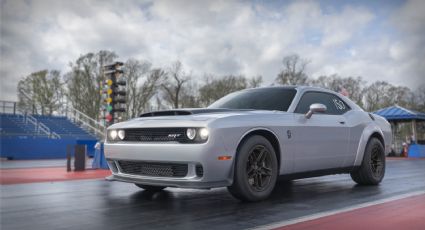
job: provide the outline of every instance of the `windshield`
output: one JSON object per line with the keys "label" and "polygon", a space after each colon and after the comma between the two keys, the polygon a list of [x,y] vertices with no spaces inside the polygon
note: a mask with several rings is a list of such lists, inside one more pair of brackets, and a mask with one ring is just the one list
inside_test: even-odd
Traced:
{"label": "windshield", "polygon": [[296,90],[292,88],[281,88],[277,87],[275,88],[259,88],[240,91],[230,94],[220,99],[209,106],[208,108],[241,109],[268,110],[272,110],[287,111],[296,93]]}

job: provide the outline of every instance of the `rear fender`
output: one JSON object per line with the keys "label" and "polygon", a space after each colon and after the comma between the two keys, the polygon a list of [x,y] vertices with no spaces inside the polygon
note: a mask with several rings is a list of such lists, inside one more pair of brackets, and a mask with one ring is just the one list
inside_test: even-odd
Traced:
{"label": "rear fender", "polygon": [[[354,165],[355,166],[360,166],[363,160],[364,152],[365,152],[366,146],[369,140],[374,133],[378,133],[382,138],[384,141],[384,135],[378,125],[373,122],[366,126],[365,129],[364,129],[359,142],[355,160]],[[382,144],[385,146],[385,143]]]}

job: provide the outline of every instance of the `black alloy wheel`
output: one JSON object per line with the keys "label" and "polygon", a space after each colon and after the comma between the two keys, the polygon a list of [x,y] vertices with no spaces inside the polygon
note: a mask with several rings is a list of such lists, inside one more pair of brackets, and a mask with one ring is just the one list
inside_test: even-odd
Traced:
{"label": "black alloy wheel", "polygon": [[371,158],[370,165],[372,173],[373,173],[374,177],[378,178],[381,176],[384,165],[383,161],[385,161],[384,156],[385,158],[384,153],[383,155],[381,147],[380,149],[379,146],[375,145],[372,150],[371,154]]}
{"label": "black alloy wheel", "polygon": [[269,197],[275,186],[278,174],[278,163],[276,154],[274,149],[270,142],[265,137],[257,135],[253,135],[244,140],[239,146],[234,168],[233,184],[227,188],[234,197],[244,201],[258,201],[263,200]]}
{"label": "black alloy wheel", "polygon": [[360,167],[350,173],[352,179],[357,183],[361,185],[376,185],[380,183],[384,177],[385,173],[385,164],[386,166],[385,157],[385,151],[382,143],[378,138],[373,137],[369,141],[366,146],[362,162]]}
{"label": "black alloy wheel", "polygon": [[246,170],[248,182],[252,189],[256,191],[262,191],[270,185],[272,174],[271,158],[270,153],[265,146],[261,145],[256,145],[250,152],[248,158]]}

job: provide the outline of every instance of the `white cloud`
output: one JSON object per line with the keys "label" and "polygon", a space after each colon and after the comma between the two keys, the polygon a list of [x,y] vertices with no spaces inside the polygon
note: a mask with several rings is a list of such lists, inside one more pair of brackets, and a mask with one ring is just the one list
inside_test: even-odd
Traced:
{"label": "white cloud", "polygon": [[1,60],[0,73],[2,77],[1,92],[2,99],[16,100],[16,85],[20,78],[34,71],[46,68],[68,71],[68,63],[75,60],[79,55],[104,49],[113,50],[124,60],[130,57],[150,60],[155,66],[165,66],[178,59],[197,76],[202,77],[204,73],[223,74],[245,74],[249,76],[260,74],[264,76],[266,82],[271,83],[280,69],[283,56],[295,53],[311,61],[308,67],[308,73],[313,76],[337,73],[343,76],[361,76],[370,81],[379,80],[387,80],[395,84],[414,86],[423,79],[425,54],[424,31],[424,17],[420,9],[424,9],[424,3],[420,1],[410,1],[398,8],[393,9],[393,18],[386,23],[392,29],[379,28],[386,19],[366,5],[344,5],[339,8],[330,6],[332,10],[325,10],[317,1],[297,1],[284,3],[233,1],[86,1],[45,0],[41,1],[6,1],[1,1]]}

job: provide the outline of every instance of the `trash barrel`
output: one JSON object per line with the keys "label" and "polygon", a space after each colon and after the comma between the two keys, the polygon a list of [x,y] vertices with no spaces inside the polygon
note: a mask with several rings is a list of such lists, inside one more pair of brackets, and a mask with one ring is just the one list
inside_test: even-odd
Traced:
{"label": "trash barrel", "polygon": [[85,170],[86,162],[86,153],[87,149],[86,145],[75,145],[74,162],[74,171],[83,171]]}

